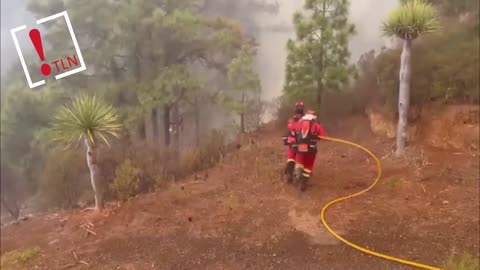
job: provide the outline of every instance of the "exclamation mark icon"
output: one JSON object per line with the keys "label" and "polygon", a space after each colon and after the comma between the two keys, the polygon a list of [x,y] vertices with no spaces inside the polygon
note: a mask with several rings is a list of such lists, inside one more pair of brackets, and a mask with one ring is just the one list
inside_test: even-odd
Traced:
{"label": "exclamation mark icon", "polygon": [[[29,33],[30,38],[42,62],[46,60],[45,59],[43,48],[42,41],[40,33],[38,29],[32,29]],[[41,73],[46,76],[48,76],[51,72],[51,68],[49,64],[45,63],[41,65]]]}

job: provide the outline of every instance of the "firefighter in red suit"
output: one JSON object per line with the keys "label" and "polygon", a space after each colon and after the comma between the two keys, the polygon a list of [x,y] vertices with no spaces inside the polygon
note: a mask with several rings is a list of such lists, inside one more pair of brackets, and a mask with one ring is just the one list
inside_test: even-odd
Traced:
{"label": "firefighter in red suit", "polygon": [[293,145],[295,144],[296,138],[295,132],[296,130],[296,125],[300,119],[304,116],[304,105],[302,101],[298,101],[295,106],[295,113],[293,117],[288,120],[287,129],[287,134],[283,138],[284,144],[288,146],[287,155],[287,162],[285,170],[285,174],[287,177],[288,184],[293,181],[293,174],[295,166],[295,158],[296,154],[293,149]]}
{"label": "firefighter in red suit", "polygon": [[300,190],[303,191],[306,189],[307,183],[311,176],[317,152],[317,142],[320,136],[326,137],[327,135],[322,126],[318,123],[315,111],[309,110],[299,121],[296,126],[296,143],[294,146],[296,166],[295,167],[295,176],[300,185]]}

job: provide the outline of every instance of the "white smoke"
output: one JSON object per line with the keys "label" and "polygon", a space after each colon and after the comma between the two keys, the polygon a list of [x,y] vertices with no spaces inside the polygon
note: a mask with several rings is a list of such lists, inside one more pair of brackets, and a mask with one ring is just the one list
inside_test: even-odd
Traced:
{"label": "white smoke", "polygon": [[[275,15],[268,15],[262,14],[257,17],[258,23],[263,26],[258,38],[258,42],[259,46],[258,50],[257,65],[258,71],[261,77],[263,92],[263,100],[270,101],[281,95],[284,81],[285,69],[285,64],[287,55],[286,44],[287,40],[295,35],[292,22],[294,12],[301,9],[303,5],[303,1],[292,1],[278,0],[280,5],[279,13]],[[352,0],[351,5],[350,18],[351,22],[355,24],[357,33],[351,42],[350,47],[352,55],[351,61],[355,63],[360,55],[373,49],[378,49],[384,46],[388,45],[388,41],[382,37],[380,29],[382,20],[384,19],[390,9],[398,5],[399,0]]]}

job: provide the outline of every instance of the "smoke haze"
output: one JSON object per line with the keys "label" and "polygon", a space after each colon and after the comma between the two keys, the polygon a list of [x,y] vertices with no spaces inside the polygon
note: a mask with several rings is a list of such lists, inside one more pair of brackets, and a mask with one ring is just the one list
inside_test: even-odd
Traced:
{"label": "smoke haze", "polygon": [[[279,13],[275,15],[258,16],[257,21],[263,26],[258,39],[259,46],[257,66],[262,80],[263,96],[264,100],[270,100],[281,95],[284,79],[284,70],[287,54],[286,43],[289,38],[294,38],[295,35],[292,22],[294,12],[301,9],[303,5],[303,1],[291,1],[279,0],[280,8]],[[351,2],[351,9],[350,16],[351,22],[355,24],[357,33],[352,40],[350,45],[352,56],[351,60],[354,62],[364,53],[372,49],[378,49],[388,44],[386,40],[382,38],[380,30],[382,20],[387,15],[388,11],[398,5],[398,0],[355,0]]]}
{"label": "smoke haze", "polygon": [[[19,62],[18,56],[10,33],[10,29],[20,26],[25,25],[29,26],[34,25],[35,19],[31,13],[26,10],[27,0],[2,0],[1,3],[1,77],[3,81],[5,75],[15,62]],[[24,42],[29,42],[29,40],[24,38],[19,38],[19,43],[24,45]]]}
{"label": "smoke haze", "polygon": [[[284,78],[284,68],[287,54],[286,45],[287,39],[295,37],[292,24],[293,13],[302,8],[303,1],[285,0],[278,0],[279,10],[278,14],[257,13],[256,20],[260,29],[257,38],[259,46],[258,51],[257,66],[262,82],[264,100],[271,100],[281,95]],[[389,10],[398,4],[398,0],[353,0],[351,4],[351,21],[356,25],[357,33],[351,43],[352,61],[355,62],[361,54],[372,49],[377,49],[387,43],[381,37],[380,28],[381,22]],[[27,0],[2,0],[1,5],[1,69],[2,79],[12,64],[19,60],[10,34],[10,29],[24,24],[28,26],[33,24],[34,18],[26,9]],[[20,44],[29,40],[19,40]]]}

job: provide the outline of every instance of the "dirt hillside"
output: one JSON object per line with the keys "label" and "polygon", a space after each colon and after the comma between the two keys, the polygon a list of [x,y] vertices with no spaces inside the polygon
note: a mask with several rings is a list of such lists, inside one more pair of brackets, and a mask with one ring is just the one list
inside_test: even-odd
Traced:
{"label": "dirt hillside", "polygon": [[[322,206],[332,199],[358,191],[368,186],[375,174],[375,164],[363,153],[353,148],[329,142],[320,142],[320,149],[311,185],[303,194],[280,178],[286,158],[279,132],[271,125],[252,135],[239,150],[226,156],[217,167],[197,174],[174,185],[168,189],[132,199],[120,207],[112,207],[100,214],[79,211],[58,213],[34,217],[20,224],[1,228],[1,253],[21,248],[40,247],[40,255],[17,269],[113,269],[132,270],[155,269],[213,269],[238,270],[242,269],[343,270],[396,270],[412,268],[365,255],[337,241],[324,229],[319,217]],[[385,171],[382,181],[368,194],[334,206],[327,212],[327,218],[332,227],[349,240],[374,250],[436,266],[443,266],[453,250],[479,255],[479,153],[441,150],[418,145],[409,150],[409,159],[401,161],[390,158],[394,141],[374,136],[368,129],[368,121],[363,118],[351,118],[328,130],[331,136],[349,139],[367,146],[382,158]]]}

